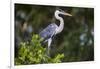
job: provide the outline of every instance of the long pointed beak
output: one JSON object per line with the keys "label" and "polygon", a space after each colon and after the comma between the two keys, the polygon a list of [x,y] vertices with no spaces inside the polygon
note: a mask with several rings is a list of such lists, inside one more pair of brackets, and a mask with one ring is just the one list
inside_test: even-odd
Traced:
{"label": "long pointed beak", "polygon": [[64,15],[71,16],[73,16],[71,14],[64,12]]}
{"label": "long pointed beak", "polygon": [[61,11],[61,14],[69,16],[73,16],[72,15],[63,11],[62,13]]}

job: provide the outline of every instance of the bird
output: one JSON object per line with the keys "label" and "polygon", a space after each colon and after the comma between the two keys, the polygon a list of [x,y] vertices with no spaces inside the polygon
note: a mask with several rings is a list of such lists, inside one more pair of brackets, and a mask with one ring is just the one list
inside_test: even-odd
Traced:
{"label": "bird", "polygon": [[52,42],[52,38],[56,35],[60,33],[61,33],[64,28],[64,19],[60,16],[58,15],[60,15],[73,16],[71,14],[67,13],[60,9],[56,9],[54,13],[55,18],[58,20],[59,20],[60,23],[59,27],[56,23],[52,23],[45,28],[39,33],[40,37],[44,39],[44,42],[48,42],[48,53],[46,54],[50,55],[49,50],[50,52],[50,47]]}

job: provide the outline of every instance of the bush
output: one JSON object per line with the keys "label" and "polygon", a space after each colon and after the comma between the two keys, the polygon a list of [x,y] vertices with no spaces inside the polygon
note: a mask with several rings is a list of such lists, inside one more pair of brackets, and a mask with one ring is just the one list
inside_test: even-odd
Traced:
{"label": "bush", "polygon": [[34,35],[31,40],[30,42],[21,42],[21,44],[20,44],[17,57],[15,57],[15,65],[22,65],[31,64],[35,64],[50,63],[59,63],[63,61],[60,61],[64,58],[64,54],[58,54],[53,57],[53,58],[48,56],[46,53],[46,48],[44,48],[41,44],[41,42],[44,40],[42,39],[37,35]]}

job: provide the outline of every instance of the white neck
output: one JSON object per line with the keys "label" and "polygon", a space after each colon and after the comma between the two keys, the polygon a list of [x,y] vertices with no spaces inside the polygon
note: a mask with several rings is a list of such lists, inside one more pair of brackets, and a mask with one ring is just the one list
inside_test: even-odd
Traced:
{"label": "white neck", "polygon": [[64,21],[62,17],[59,17],[59,13],[55,13],[55,18],[60,21],[60,24],[56,31],[57,31],[56,34],[60,33],[63,29],[64,27]]}

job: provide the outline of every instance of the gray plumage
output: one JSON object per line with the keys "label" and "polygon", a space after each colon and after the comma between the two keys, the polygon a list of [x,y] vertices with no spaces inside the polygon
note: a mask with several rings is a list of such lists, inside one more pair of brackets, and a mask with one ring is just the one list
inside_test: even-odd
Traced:
{"label": "gray plumage", "polygon": [[56,35],[56,30],[58,27],[55,23],[51,23],[53,24],[48,25],[44,30],[39,33],[39,34],[43,39],[48,40],[48,39],[54,37],[52,36]]}

